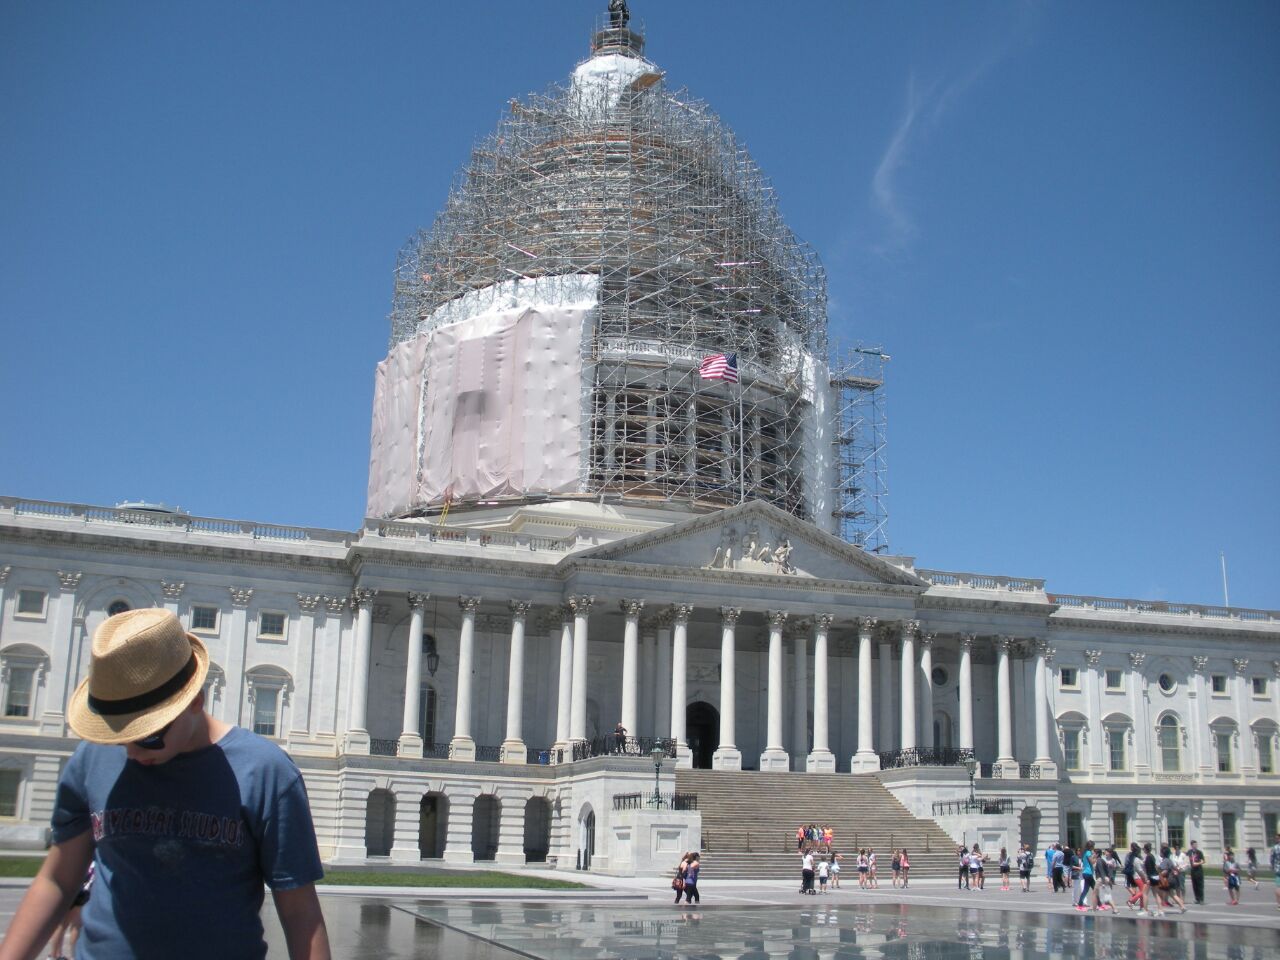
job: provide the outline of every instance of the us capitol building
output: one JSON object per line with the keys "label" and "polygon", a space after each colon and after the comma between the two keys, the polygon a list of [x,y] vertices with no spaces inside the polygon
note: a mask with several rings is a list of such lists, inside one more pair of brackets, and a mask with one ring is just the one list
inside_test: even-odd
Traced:
{"label": "us capitol building", "polygon": [[[868,423],[855,409],[881,382],[830,358],[822,264],[784,225],[766,179],[707,105],[669,86],[621,4],[591,33],[591,53],[565,84],[512,103],[496,131],[478,145],[432,228],[410,239],[397,258],[388,356],[377,368],[366,519],[357,531],[339,531],[200,517],[147,504],[102,507],[0,496],[0,843],[12,849],[43,847],[60,769],[76,745],[64,719],[68,696],[85,674],[92,632],[108,614],[163,605],[209,646],[208,709],[280,742],[305,773],[323,856],[331,862],[533,862],[631,875],[669,868],[684,849],[731,850],[731,836],[705,836],[716,778],[768,809],[776,784],[872,784],[901,815],[951,838],[992,844],[1197,839],[1214,857],[1223,845],[1265,847],[1279,820],[1280,612],[1047,593],[1042,579],[932,570],[884,549]],[[821,808],[784,811],[789,821],[825,819]],[[722,355],[718,376],[701,376],[703,360]]]}

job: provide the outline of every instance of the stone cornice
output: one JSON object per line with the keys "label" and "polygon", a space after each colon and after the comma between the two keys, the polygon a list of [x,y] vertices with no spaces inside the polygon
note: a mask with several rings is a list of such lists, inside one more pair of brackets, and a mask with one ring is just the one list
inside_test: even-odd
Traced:
{"label": "stone cornice", "polygon": [[1056,614],[1048,619],[1049,631],[1078,630],[1085,632],[1098,631],[1138,635],[1158,635],[1241,640],[1280,643],[1280,631],[1242,630],[1199,621],[1194,624],[1176,624],[1157,622],[1114,621],[1097,618],[1078,618]]}

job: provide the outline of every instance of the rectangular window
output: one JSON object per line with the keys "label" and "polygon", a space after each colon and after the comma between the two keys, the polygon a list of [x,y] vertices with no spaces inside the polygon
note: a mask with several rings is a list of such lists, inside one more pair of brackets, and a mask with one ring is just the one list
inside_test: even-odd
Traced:
{"label": "rectangular window", "polygon": [[1062,666],[1059,671],[1060,677],[1060,687],[1066,689],[1076,689],[1079,685],[1078,668]]}
{"label": "rectangular window", "polygon": [[1280,815],[1273,813],[1263,813],[1264,840],[1264,845],[1280,842]]}
{"label": "rectangular window", "polygon": [[276,737],[279,689],[272,687],[259,687],[255,690],[253,716],[253,729],[255,733],[268,737]]}
{"label": "rectangular window", "polygon": [[1167,842],[1172,847],[1176,846],[1180,848],[1185,846],[1185,815],[1181,812],[1170,812],[1167,819]]}
{"label": "rectangular window", "polygon": [[259,615],[259,625],[258,636],[270,639],[283,639],[285,635],[286,617],[285,613],[263,611]]}
{"label": "rectangular window", "polygon": [[1083,822],[1083,814],[1079,812],[1068,812],[1066,826],[1067,844],[1073,848],[1083,847],[1085,840]]}
{"label": "rectangular window", "polygon": [[32,698],[36,668],[32,667],[11,666],[9,672],[9,678],[6,692],[5,717],[29,718],[32,714]]}
{"label": "rectangular window", "polygon": [[1180,757],[1179,730],[1175,721],[1170,717],[1165,717],[1158,727],[1158,739],[1162,760],[1162,771],[1171,773],[1180,771]]}
{"label": "rectangular window", "polygon": [[41,590],[31,589],[19,589],[16,610],[16,615],[24,617],[44,617],[46,610],[47,593]]}
{"label": "rectangular window", "polygon": [[1272,735],[1268,732],[1260,733],[1257,739],[1257,747],[1259,772],[1263,774],[1271,774],[1275,772],[1274,766],[1273,745]]}
{"label": "rectangular window", "polygon": [[1256,676],[1251,678],[1253,695],[1257,697],[1263,697],[1267,696],[1268,690],[1267,677]]}
{"label": "rectangular window", "polygon": [[1079,729],[1066,729],[1063,736],[1064,758],[1066,769],[1070,771],[1080,771],[1080,746],[1081,734]]}
{"label": "rectangular window", "polygon": [[1232,734],[1228,732],[1216,732],[1214,736],[1217,752],[1217,770],[1221,773],[1228,773],[1233,772],[1234,767],[1232,753]]}
{"label": "rectangular window", "polygon": [[21,779],[20,771],[13,769],[0,769],[0,817],[17,817],[18,796]]}
{"label": "rectangular window", "polygon": [[1127,769],[1125,750],[1125,731],[1121,729],[1107,730],[1107,740],[1109,752],[1109,770],[1114,771],[1123,771]]}
{"label": "rectangular window", "polygon": [[419,712],[420,734],[426,747],[432,746],[435,740],[437,698],[437,692],[433,687],[424,684],[420,689]]}
{"label": "rectangular window", "polygon": [[1119,850],[1128,846],[1128,820],[1126,812],[1113,811],[1111,815],[1112,837],[1112,842]]}
{"label": "rectangular window", "polygon": [[1124,691],[1124,675],[1122,670],[1117,668],[1108,668],[1105,672],[1106,689],[1109,691]]}
{"label": "rectangular window", "polygon": [[217,606],[193,605],[191,613],[191,631],[196,632],[216,632],[218,628],[218,618],[219,610]]}
{"label": "rectangular window", "polygon": [[1227,694],[1227,676],[1224,674],[1212,674],[1210,678],[1211,682],[1211,692],[1216,695],[1223,695]]}
{"label": "rectangular window", "polygon": [[1225,812],[1221,814],[1221,821],[1223,841],[1224,847],[1236,847],[1238,842],[1237,833],[1237,818],[1235,813],[1229,812]]}

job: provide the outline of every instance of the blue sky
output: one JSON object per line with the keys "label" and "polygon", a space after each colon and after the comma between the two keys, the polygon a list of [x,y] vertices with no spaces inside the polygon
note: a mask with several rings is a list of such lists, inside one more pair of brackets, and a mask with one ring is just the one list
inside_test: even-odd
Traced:
{"label": "blue sky", "polygon": [[[773,181],[791,227],[818,250],[829,272],[833,336],[882,344],[889,353],[890,546],[933,568],[1044,577],[1057,592],[1221,603],[1220,549],[1227,553],[1233,605],[1280,608],[1277,361],[1280,357],[1280,5],[1273,3],[875,3],[633,1],[653,60],[723,117]],[[412,231],[431,222],[474,141],[493,127],[508,100],[564,78],[583,56],[600,0],[466,3],[10,3],[0,5],[0,307],[0,493],[102,504],[133,498],[164,500],[198,514],[353,529],[363,515],[373,368],[386,350],[393,256]]]}

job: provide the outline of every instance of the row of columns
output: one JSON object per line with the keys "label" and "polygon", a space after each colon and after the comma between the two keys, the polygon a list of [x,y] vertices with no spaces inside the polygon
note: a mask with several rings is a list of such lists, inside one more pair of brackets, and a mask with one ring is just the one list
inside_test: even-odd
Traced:
{"label": "row of columns", "polygon": [[[595,597],[571,596],[562,610],[556,727],[557,747],[586,738],[589,618]],[[684,763],[690,762],[685,721],[688,623],[694,608],[675,604],[658,619],[656,661],[657,717],[669,712],[671,736]],[[900,749],[910,751],[934,748],[932,724],[926,720],[921,741],[917,741],[917,675],[925,718],[932,717],[932,634],[921,633],[919,621],[904,621],[900,633]],[[783,630],[789,613],[780,609],[765,611],[769,633],[765,747],[758,762],[761,770],[789,770],[791,758],[784,745]],[[721,606],[721,693],[719,743],[712,764],[720,769],[741,769],[742,759],[736,740],[736,628],[742,608]],[[481,597],[458,597],[461,614],[455,722],[450,756],[461,761],[476,757],[471,725],[475,620]],[[828,638],[833,616],[820,613],[813,618],[813,744],[805,763],[808,771],[834,771],[836,760],[829,747]],[[512,623],[509,649],[507,711],[502,760],[514,763],[526,762],[522,725],[525,630],[531,603],[510,600]],[[858,743],[850,764],[855,772],[879,768],[873,729],[872,642],[878,621],[870,617],[858,620]],[[421,683],[421,640],[426,593],[409,593],[411,610],[400,755],[422,756],[417,692]],[[356,645],[349,747],[367,744],[367,697],[374,589],[356,590]],[[624,617],[620,720],[630,733],[638,729],[639,624],[645,601],[625,598],[620,604]],[[997,637],[997,766],[1014,765],[1010,665],[1013,638]],[[1047,689],[1050,652],[1043,641],[1035,642],[1034,721],[1036,763],[1051,763]],[[962,751],[973,751],[972,647],[975,635],[960,635],[958,744]],[[806,639],[796,636],[793,701],[795,730],[807,730],[808,681]],[[892,638],[882,633],[880,648],[880,730],[892,727]],[[670,676],[669,698],[661,679]]]}

